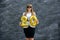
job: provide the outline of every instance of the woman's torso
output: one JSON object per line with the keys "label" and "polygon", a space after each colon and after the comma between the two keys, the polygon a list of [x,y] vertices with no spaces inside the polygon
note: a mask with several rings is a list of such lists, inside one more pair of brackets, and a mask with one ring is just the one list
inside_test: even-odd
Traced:
{"label": "woman's torso", "polygon": [[[26,16],[28,19],[28,25],[30,25],[30,27],[35,28],[35,26],[31,26],[29,21],[32,14],[33,13],[29,12],[26,14]],[[22,14],[25,15],[25,12]],[[29,27],[25,27],[23,28],[27,28]]]}

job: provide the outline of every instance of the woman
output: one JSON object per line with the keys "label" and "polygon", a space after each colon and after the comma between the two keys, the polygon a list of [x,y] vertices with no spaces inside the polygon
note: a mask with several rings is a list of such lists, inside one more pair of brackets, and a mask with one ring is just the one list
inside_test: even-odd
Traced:
{"label": "woman", "polygon": [[[26,40],[34,40],[35,28],[36,27],[33,28],[32,26],[28,26],[28,29],[27,27],[23,28],[26,38]],[[27,4],[27,7],[25,12],[23,12],[23,15],[27,17],[28,19],[28,25],[29,23],[30,17],[31,15],[35,15],[36,17],[36,14],[33,10],[32,4]],[[37,19],[37,24],[39,24],[39,21]],[[20,23],[21,25],[21,22]]]}

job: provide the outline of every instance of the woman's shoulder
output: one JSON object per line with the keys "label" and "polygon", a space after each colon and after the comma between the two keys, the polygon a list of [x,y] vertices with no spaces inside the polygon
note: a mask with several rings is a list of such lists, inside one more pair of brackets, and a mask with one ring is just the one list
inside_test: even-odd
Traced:
{"label": "woman's shoulder", "polygon": [[23,16],[25,13],[26,12],[23,12]]}
{"label": "woman's shoulder", "polygon": [[36,14],[35,10],[33,13]]}
{"label": "woman's shoulder", "polygon": [[35,12],[36,11],[32,12],[35,13]]}
{"label": "woman's shoulder", "polygon": [[36,12],[32,12],[34,13],[35,16],[36,14]]}

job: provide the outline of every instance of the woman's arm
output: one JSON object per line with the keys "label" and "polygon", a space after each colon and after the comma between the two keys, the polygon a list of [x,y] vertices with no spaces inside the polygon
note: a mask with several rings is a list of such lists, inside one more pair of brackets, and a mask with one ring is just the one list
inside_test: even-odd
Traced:
{"label": "woman's arm", "polygon": [[[21,16],[20,19],[19,26],[21,26]],[[24,16],[25,12],[23,12],[22,16]]]}
{"label": "woman's arm", "polygon": [[[39,20],[37,18],[37,24],[39,24]],[[36,15],[36,13],[34,12],[35,17]]]}

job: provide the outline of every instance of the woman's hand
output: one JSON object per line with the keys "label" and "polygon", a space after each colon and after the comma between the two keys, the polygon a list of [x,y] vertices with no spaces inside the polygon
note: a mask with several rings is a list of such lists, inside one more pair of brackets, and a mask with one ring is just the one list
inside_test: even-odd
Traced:
{"label": "woman's hand", "polygon": [[19,26],[21,26],[21,22],[19,22]]}
{"label": "woman's hand", "polygon": [[39,24],[39,20],[37,18],[37,24]]}

